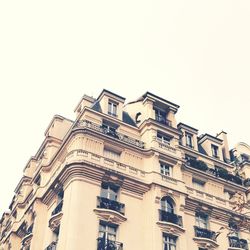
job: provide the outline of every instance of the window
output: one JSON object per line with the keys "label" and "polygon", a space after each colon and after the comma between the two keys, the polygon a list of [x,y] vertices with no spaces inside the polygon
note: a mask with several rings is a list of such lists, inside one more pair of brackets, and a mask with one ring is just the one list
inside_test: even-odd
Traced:
{"label": "window", "polygon": [[161,173],[162,174],[166,176],[172,176],[172,166],[165,163],[160,163]]}
{"label": "window", "polygon": [[239,238],[239,229],[236,222],[232,221],[230,221],[229,224],[230,233],[230,237],[235,237]]}
{"label": "window", "polygon": [[161,123],[166,124],[166,112],[163,111],[158,109],[155,109],[155,120]]}
{"label": "window", "polygon": [[166,250],[176,250],[176,245],[177,237],[175,236],[170,235],[166,234],[163,234],[163,249]]}
{"label": "window", "polygon": [[200,228],[207,229],[208,229],[208,216],[206,214],[202,213],[196,213],[196,226]]}
{"label": "window", "polygon": [[104,157],[105,157],[115,160],[119,160],[120,158],[120,153],[115,151],[108,148],[104,148]]}
{"label": "window", "polygon": [[162,210],[170,213],[174,213],[174,207],[173,203],[174,204],[171,198],[169,197],[163,197],[161,200],[161,208]]}
{"label": "window", "polygon": [[106,121],[104,121],[102,125],[102,128],[104,133],[113,137],[118,138],[118,136],[116,132],[116,130],[118,126],[116,124],[110,123]]}
{"label": "window", "polygon": [[106,182],[102,183],[101,190],[101,197],[116,201],[117,200],[119,187],[111,183],[104,183]]}
{"label": "window", "polygon": [[162,143],[166,144],[170,144],[171,139],[172,138],[168,136],[161,133],[157,132],[157,140]]}
{"label": "window", "polygon": [[192,180],[193,188],[197,190],[204,191],[204,189],[205,183],[199,180],[195,179]]}
{"label": "window", "polygon": [[41,182],[41,175],[39,174],[34,181],[34,183],[38,186],[40,186]]}
{"label": "window", "polygon": [[191,147],[189,148],[193,148],[193,136],[191,134],[187,133],[185,134],[186,140],[186,146]]}
{"label": "window", "polygon": [[108,104],[108,114],[112,116],[117,117],[117,105],[118,107],[117,103],[115,103],[111,101],[109,101]]}
{"label": "window", "polygon": [[218,146],[212,144],[211,147],[212,152],[212,156],[218,158],[219,157],[218,154]]}

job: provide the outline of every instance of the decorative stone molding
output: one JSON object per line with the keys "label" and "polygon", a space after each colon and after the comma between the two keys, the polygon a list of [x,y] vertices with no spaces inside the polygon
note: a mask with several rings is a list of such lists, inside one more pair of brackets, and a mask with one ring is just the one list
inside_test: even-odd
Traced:
{"label": "decorative stone molding", "polygon": [[93,210],[98,216],[101,220],[104,220],[118,225],[127,220],[127,218],[123,215],[120,213],[113,210],[107,209],[97,208]]}
{"label": "decorative stone molding", "polygon": [[30,246],[33,235],[31,232],[30,234],[28,234],[25,236],[24,237],[22,241],[22,245],[25,247]]}
{"label": "decorative stone molding", "polygon": [[212,250],[218,247],[219,246],[216,241],[206,238],[196,237],[194,237],[193,240],[197,243],[198,247],[202,248],[206,248]]}
{"label": "decorative stone molding", "polygon": [[55,231],[60,226],[62,215],[63,217],[63,213],[61,212],[58,213],[52,216],[51,217],[49,221],[49,226],[52,231]]}
{"label": "decorative stone molding", "polygon": [[162,231],[163,232],[174,235],[179,236],[185,232],[185,229],[182,227],[176,224],[171,223],[163,221],[158,221],[157,224],[161,229]]}

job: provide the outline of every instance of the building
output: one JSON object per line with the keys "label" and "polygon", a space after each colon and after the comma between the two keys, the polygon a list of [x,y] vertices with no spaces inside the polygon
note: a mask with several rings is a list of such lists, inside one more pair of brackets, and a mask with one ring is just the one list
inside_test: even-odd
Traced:
{"label": "building", "polygon": [[0,221],[0,249],[47,250],[174,250],[245,250],[249,248],[248,215],[248,188],[250,181],[250,146],[240,142],[232,151],[228,149],[227,134],[223,131],[215,136],[207,134],[199,135],[197,129],[183,123],[177,124],[175,116],[180,106],[148,92],[135,101],[125,104],[125,98],[104,89],[96,99],[84,95],[75,109],[76,120],[72,121],[57,115],[52,120],[45,132],[45,139],[34,157],[30,159],[24,169],[24,173],[15,190],[15,194],[9,207],[9,211],[4,213]]}

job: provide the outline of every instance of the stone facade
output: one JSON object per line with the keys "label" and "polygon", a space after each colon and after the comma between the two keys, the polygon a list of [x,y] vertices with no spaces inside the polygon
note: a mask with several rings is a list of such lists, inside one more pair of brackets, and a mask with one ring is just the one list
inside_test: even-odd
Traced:
{"label": "stone facade", "polygon": [[241,222],[248,220],[248,200],[250,196],[248,191],[250,172],[250,146],[240,142],[234,149],[229,150],[226,133],[222,131],[215,136],[207,134],[199,135],[198,130],[184,123],[177,124],[175,116],[180,106],[148,92],[137,100],[126,104],[124,98],[107,90],[103,90],[97,99],[84,95],[75,109],[76,120],[72,121],[57,115],[52,120],[45,133],[45,139],[35,156],[30,159],[25,168],[23,176],[15,189],[15,195],[9,207],[9,211],[4,213],[0,221],[0,249],[63,250],[190,250],[233,250],[248,249],[248,224]]}

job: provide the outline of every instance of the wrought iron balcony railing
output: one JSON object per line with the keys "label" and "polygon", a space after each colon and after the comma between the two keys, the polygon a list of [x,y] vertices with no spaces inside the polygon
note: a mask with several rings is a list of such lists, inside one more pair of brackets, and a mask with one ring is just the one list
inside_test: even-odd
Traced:
{"label": "wrought iron balcony railing", "polygon": [[52,212],[52,216],[57,214],[62,211],[63,201],[64,200],[61,200],[56,207]]}
{"label": "wrought iron balcony railing", "polygon": [[122,203],[118,202],[114,200],[111,200],[107,198],[103,197],[97,197],[97,207],[100,208],[113,210],[120,213],[124,215],[124,211],[125,205]]}
{"label": "wrought iron balcony railing", "polygon": [[159,217],[160,221],[163,221],[175,224],[180,226],[183,227],[183,224],[182,217],[177,215],[173,213],[168,212],[160,209],[159,212]]}
{"label": "wrought iron balcony railing", "polygon": [[195,236],[197,237],[210,239],[216,241],[215,234],[215,232],[213,231],[207,230],[209,229],[202,228],[195,226],[194,225],[195,232]]}
{"label": "wrought iron balcony railing", "polygon": [[77,128],[87,128],[96,131],[114,138],[124,142],[140,148],[144,148],[144,142],[141,141],[125,135],[115,131],[115,130],[108,129],[104,127],[101,125],[96,124],[87,120],[81,120],[83,121],[79,121],[76,125]]}
{"label": "wrought iron balcony railing", "polygon": [[45,248],[45,250],[56,250],[56,248],[57,242],[55,241],[53,241],[50,245]]}
{"label": "wrought iron balcony railing", "polygon": [[239,248],[246,250],[248,250],[248,246],[247,241],[243,239],[239,239],[238,237],[232,236],[227,238],[229,239],[229,245],[230,247]]}
{"label": "wrought iron balcony railing", "polygon": [[33,225],[35,224],[31,224],[27,230],[27,235],[32,233],[33,231]]}
{"label": "wrought iron balcony railing", "polygon": [[123,250],[123,243],[115,241],[113,241],[103,238],[98,238],[97,241],[97,250]]}

